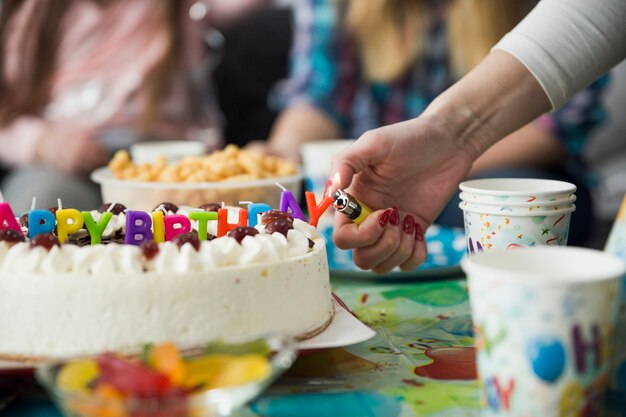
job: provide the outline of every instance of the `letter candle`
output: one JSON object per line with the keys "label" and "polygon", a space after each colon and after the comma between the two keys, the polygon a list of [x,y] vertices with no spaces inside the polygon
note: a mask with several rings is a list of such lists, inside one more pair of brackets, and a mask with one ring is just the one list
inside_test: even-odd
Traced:
{"label": "letter candle", "polygon": [[239,204],[247,204],[248,216],[248,222],[250,227],[255,227],[258,223],[258,215],[265,212],[272,210],[272,208],[270,205],[263,203],[254,203],[250,201],[240,201]]}
{"label": "letter candle", "polygon": [[248,222],[248,211],[244,209],[239,210],[239,221],[236,223],[228,223],[228,209],[224,208],[218,209],[218,220],[217,231],[218,237],[224,236],[231,230],[237,227],[243,226],[247,226]]}
{"label": "letter candle", "polygon": [[208,221],[213,220],[218,220],[218,213],[213,211],[207,212],[194,211],[189,214],[189,220],[196,220],[198,223],[197,232],[198,230],[198,238],[201,240],[207,240],[207,227]]}
{"label": "letter candle", "polygon": [[170,241],[180,234],[188,233],[191,229],[191,223],[188,217],[182,214],[174,214],[165,216],[163,220],[164,224],[165,234],[165,240]]}
{"label": "letter candle", "polygon": [[16,219],[12,209],[8,203],[4,201],[3,195],[0,190],[0,229],[11,229],[16,230],[19,234],[23,236],[23,233],[19,224]]}
{"label": "letter candle", "polygon": [[[164,217],[163,211],[158,207],[156,211],[152,212],[153,236],[155,243],[161,243],[165,241]],[[163,206],[158,206],[161,207]]]}
{"label": "letter candle", "polygon": [[329,196],[324,196],[318,205],[316,203],[315,196],[313,192],[306,192],[305,194],[309,216],[309,224],[316,228],[319,220],[319,219],[333,202],[333,198]]}
{"label": "letter candle", "polygon": [[70,234],[78,232],[82,227],[84,222],[84,218],[78,210],[70,208],[71,209],[59,209],[56,211],[57,233],[59,242],[64,243]]}
{"label": "letter candle", "polygon": [[[90,211],[84,211],[80,214],[82,214],[84,224],[90,236],[90,241],[91,245],[97,244],[101,243],[102,237],[103,234],[113,215],[108,209],[107,211],[102,214],[96,223]],[[109,207],[113,207],[113,203],[112,205]]]}
{"label": "letter candle", "polygon": [[151,218],[148,213],[139,211],[129,211],[126,214],[126,230],[125,243],[130,244],[139,245],[145,241],[152,239],[151,224]]}
{"label": "letter candle", "polygon": [[275,183],[282,191],[280,201],[280,210],[289,213],[294,217],[306,222],[306,218],[299,205],[293,193],[280,184],[279,183]]}

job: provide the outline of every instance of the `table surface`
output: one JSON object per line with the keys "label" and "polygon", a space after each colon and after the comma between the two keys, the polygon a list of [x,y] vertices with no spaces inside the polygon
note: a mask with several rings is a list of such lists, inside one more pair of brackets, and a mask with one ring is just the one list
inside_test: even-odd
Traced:
{"label": "table surface", "polygon": [[[243,417],[263,416],[270,417],[335,417],[466,417],[479,415],[480,400],[474,360],[475,356],[467,289],[464,281],[457,276],[452,279],[432,281],[387,282],[382,280],[350,280],[333,278],[333,288],[357,317],[376,331],[376,336],[369,341],[348,347],[322,350],[302,355],[290,370],[266,391],[260,398],[236,415]],[[26,383],[26,387],[3,411],[0,399],[0,414],[9,417],[61,417],[46,396]]]}

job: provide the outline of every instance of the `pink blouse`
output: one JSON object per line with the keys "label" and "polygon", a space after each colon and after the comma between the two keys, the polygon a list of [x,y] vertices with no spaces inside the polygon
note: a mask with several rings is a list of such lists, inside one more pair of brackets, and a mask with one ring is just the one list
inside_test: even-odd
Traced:
{"label": "pink blouse", "polygon": [[[104,8],[88,0],[73,1],[63,20],[56,64],[52,76],[51,99],[39,117],[23,116],[0,128],[0,162],[13,166],[27,165],[34,160],[38,143],[44,139],[47,126],[51,123],[73,123],[86,128],[95,128],[101,131],[115,127],[131,127],[141,111],[141,99],[145,98],[144,79],[167,52],[169,42],[166,30],[162,25],[165,3],[151,0],[123,0]],[[171,79],[167,96],[154,135],[164,139],[199,139],[214,147],[218,145],[219,137],[216,133],[219,117],[210,92],[209,74],[203,71],[208,65],[204,35],[207,28],[206,21],[194,21],[184,12],[185,22],[181,22],[183,45],[179,65]],[[27,22],[37,6],[38,0],[26,0],[11,22],[6,46],[5,75],[10,83],[21,70],[18,57],[28,31]],[[195,2],[184,0],[189,6]]]}

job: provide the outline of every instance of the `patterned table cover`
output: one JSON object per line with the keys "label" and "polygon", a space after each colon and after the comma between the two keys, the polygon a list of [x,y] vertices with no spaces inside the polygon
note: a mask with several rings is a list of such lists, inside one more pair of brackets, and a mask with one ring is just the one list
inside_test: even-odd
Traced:
{"label": "patterned table cover", "polygon": [[333,279],[333,288],[358,318],[377,331],[377,335],[369,341],[345,348],[330,349],[307,354],[298,359],[292,369],[246,410],[240,412],[242,416],[285,417],[289,416],[314,417],[338,416],[347,417],[462,417],[479,415],[479,387],[476,378],[472,332],[467,290],[464,280],[399,283],[392,284],[358,280],[354,281]]}

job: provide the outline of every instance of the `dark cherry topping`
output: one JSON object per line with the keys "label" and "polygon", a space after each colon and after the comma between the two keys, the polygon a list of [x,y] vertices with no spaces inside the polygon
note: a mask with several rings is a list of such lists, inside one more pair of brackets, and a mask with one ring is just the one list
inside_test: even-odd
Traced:
{"label": "dark cherry topping", "polygon": [[[122,213],[126,210],[127,210],[127,207],[122,204],[116,202],[110,212],[115,215],[118,215]],[[98,212],[103,213],[109,211],[109,208],[112,203],[105,203],[98,208]]]}
{"label": "dark cherry topping", "polygon": [[218,212],[219,209],[223,207],[222,206],[221,203],[208,203],[200,206],[198,207],[201,209],[208,212]]}
{"label": "dark cherry topping", "polygon": [[14,243],[23,242],[25,241],[25,237],[17,231],[12,229],[3,229],[1,230],[0,231],[0,241],[4,241],[10,243]]}
{"label": "dark cherry topping", "polygon": [[206,240],[208,241],[212,241],[210,240],[216,239],[216,236],[213,235],[209,233],[207,233],[207,234]]}
{"label": "dark cherry topping", "polygon": [[261,223],[265,225],[273,221],[283,219],[287,220],[291,223],[293,223],[294,219],[291,215],[286,212],[278,210],[271,210],[262,214],[261,219]]}
{"label": "dark cherry topping", "polygon": [[56,216],[56,213],[58,209],[58,207],[48,207],[50,208],[46,209]]}
{"label": "dark cherry topping", "polygon": [[229,236],[235,239],[240,243],[247,236],[252,236],[256,235],[260,232],[259,231],[253,227],[250,227],[245,226],[241,227],[237,227],[233,229],[228,232],[228,236]]}
{"label": "dark cherry topping", "polygon": [[194,247],[196,251],[200,251],[200,241],[196,233],[190,232],[188,233],[180,234],[175,237],[172,241],[174,243],[180,248],[186,243],[190,243]]}
{"label": "dark cherry topping", "polygon": [[178,206],[170,202],[163,202],[159,204],[151,211],[161,211],[165,214],[168,214],[168,212],[175,213],[179,210]]}
{"label": "dark cherry topping", "polygon": [[61,246],[57,238],[54,234],[50,233],[37,234],[31,241],[30,244],[31,247],[35,247],[39,246],[44,248],[49,251],[54,246]]}
{"label": "dark cherry topping", "polygon": [[271,234],[278,232],[282,234],[287,238],[288,231],[293,228],[293,223],[287,219],[277,219],[279,220],[274,220],[270,222],[265,225],[265,229],[266,233]]}
{"label": "dark cherry topping", "polygon": [[28,228],[29,224],[28,219],[28,213],[24,213],[19,219],[19,222],[20,226]]}
{"label": "dark cherry topping", "polygon": [[153,240],[145,240],[140,246],[140,248],[145,258],[149,260],[154,258],[159,252],[159,247],[157,243]]}

